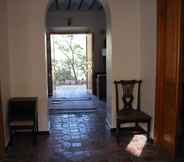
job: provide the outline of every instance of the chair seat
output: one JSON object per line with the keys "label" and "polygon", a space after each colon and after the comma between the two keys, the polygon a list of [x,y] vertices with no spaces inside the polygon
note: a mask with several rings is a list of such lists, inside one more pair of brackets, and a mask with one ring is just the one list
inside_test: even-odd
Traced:
{"label": "chair seat", "polygon": [[12,126],[33,126],[34,124],[34,122],[32,121],[12,121],[12,123],[11,121],[9,125]]}
{"label": "chair seat", "polygon": [[117,116],[117,120],[121,121],[122,122],[145,122],[151,120],[151,117],[145,113],[144,112],[133,109],[129,108],[131,109],[123,109],[120,111],[119,112]]}

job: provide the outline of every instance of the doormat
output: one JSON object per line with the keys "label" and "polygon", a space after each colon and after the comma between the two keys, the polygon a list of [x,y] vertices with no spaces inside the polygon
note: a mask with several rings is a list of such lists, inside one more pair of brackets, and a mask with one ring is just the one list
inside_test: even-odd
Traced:
{"label": "doormat", "polygon": [[62,112],[64,113],[69,112],[69,113],[73,112],[71,113],[82,112],[92,112],[96,111],[96,105],[93,100],[85,101],[84,99],[83,101],[79,100],[80,101],[74,100],[63,100],[59,101],[51,102],[48,104],[49,112],[51,112],[58,113],[56,112],[62,113]]}
{"label": "doormat", "polygon": [[49,99],[49,102],[56,103],[64,101],[88,101],[93,99],[90,97],[73,97],[67,98],[63,97],[61,98],[53,98]]}
{"label": "doormat", "polygon": [[83,109],[78,110],[74,109],[66,109],[68,110],[60,109],[49,109],[49,115],[61,114],[72,113],[72,114],[75,113],[92,113],[96,112],[96,109],[91,109],[85,110],[87,109],[81,110]]}

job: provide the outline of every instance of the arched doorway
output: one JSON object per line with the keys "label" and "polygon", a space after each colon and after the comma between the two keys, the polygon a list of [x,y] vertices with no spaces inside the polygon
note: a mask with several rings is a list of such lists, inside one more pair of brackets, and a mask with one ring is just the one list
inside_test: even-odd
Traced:
{"label": "arched doorway", "polygon": [[[48,77],[48,94],[53,97],[48,100],[50,104],[57,102],[60,106],[62,110],[67,111],[67,105],[63,106],[60,104],[64,101],[66,102],[69,100],[71,104],[71,100],[75,100],[75,102],[87,101],[91,100],[90,94],[96,95],[100,99],[106,99],[106,30],[105,13],[103,8],[100,2],[96,1],[79,1],[73,2],[67,1],[63,2],[53,1],[48,8],[46,19],[47,33],[47,43]],[[77,42],[75,40],[83,35],[85,40],[81,40]],[[79,107],[75,105],[68,106],[71,112],[72,107]],[[49,106],[53,112],[54,106]],[[76,46],[80,47],[80,53],[79,48],[75,50]],[[84,57],[79,56],[84,52]],[[82,109],[85,109],[81,104]],[[92,109],[95,107],[91,105]],[[82,77],[82,74],[86,78]],[[69,37],[70,41],[67,40]],[[59,107],[57,104],[57,108]],[[68,46],[69,48],[65,47]]]}

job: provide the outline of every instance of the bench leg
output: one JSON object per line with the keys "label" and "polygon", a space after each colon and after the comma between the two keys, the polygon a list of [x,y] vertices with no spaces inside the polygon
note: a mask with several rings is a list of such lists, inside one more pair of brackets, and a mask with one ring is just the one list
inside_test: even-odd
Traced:
{"label": "bench leg", "polygon": [[33,144],[34,146],[37,142],[37,130],[36,126],[34,126],[32,131],[33,135]]}
{"label": "bench leg", "polygon": [[13,138],[14,134],[14,130],[11,128],[9,128],[10,139],[10,143],[8,144],[13,145],[14,137]]}

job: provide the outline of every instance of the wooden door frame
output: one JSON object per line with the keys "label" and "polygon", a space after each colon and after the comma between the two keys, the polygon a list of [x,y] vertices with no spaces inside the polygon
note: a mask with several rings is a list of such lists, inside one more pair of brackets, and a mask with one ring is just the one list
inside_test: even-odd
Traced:
{"label": "wooden door frame", "polygon": [[[91,38],[91,50],[90,54],[91,53],[90,55],[91,59],[90,58],[91,62],[91,70],[92,70],[90,75],[89,74],[89,72],[87,72],[87,76],[86,81],[87,83],[86,84],[87,90],[91,93],[93,93],[94,89],[93,86],[94,88],[94,81],[93,77],[94,71],[94,34],[91,32],[87,34],[86,39],[86,60],[88,64],[89,60],[87,59],[89,58],[88,49],[88,42],[89,44],[88,37],[90,34]],[[89,85],[89,81],[90,79],[91,81],[90,86]],[[87,64],[87,69],[90,70],[88,69],[89,65]],[[91,77],[90,78],[89,80],[89,76]],[[92,87],[90,88],[88,87]]]}
{"label": "wooden door frame", "polygon": [[51,50],[51,44],[50,37],[50,33],[47,33],[46,35],[47,39],[46,37],[47,43],[46,41],[47,45],[47,76],[48,82],[47,80],[48,86],[48,95],[49,97],[53,96],[53,84],[52,69],[52,65]]}
{"label": "wooden door frame", "polygon": [[161,145],[161,138],[163,123],[159,121],[163,120],[162,119],[163,109],[162,110],[163,104],[163,100],[164,92],[163,94],[164,88],[164,74],[165,76],[164,68],[165,62],[164,58],[165,52],[165,38],[166,22],[165,18],[166,2],[165,0],[157,0],[157,49],[156,68],[156,89],[155,108],[155,124],[154,133],[155,142],[160,145]]}
{"label": "wooden door frame", "polygon": [[[181,89],[180,91],[181,63],[181,33],[182,35],[181,26],[181,4],[182,0],[157,0],[157,53],[156,80],[156,90],[155,113],[155,126],[154,130],[155,134],[155,143],[161,146],[167,150],[170,154],[172,158],[174,158],[176,153],[176,134],[177,122],[178,112],[180,104],[180,97]],[[173,124],[171,129],[175,130],[172,135],[175,139],[171,140],[175,141],[170,144],[171,147],[166,146],[164,142],[164,129],[165,127],[163,123],[164,117],[164,109],[165,103],[166,101],[164,99],[165,95],[164,90],[165,92],[166,77],[165,79],[166,74],[165,71],[166,65],[168,62],[166,64],[167,46],[168,42],[173,42],[173,40],[169,39],[168,37],[168,33],[166,33],[168,29],[174,33],[174,43],[172,50],[173,50],[172,53],[175,54],[176,58],[176,66],[178,67],[174,67],[176,70],[176,79],[175,83],[176,85],[174,91],[175,91],[177,96],[176,96],[173,109],[176,110],[172,113],[176,113],[174,115],[174,119]],[[171,21],[169,17],[168,18],[168,13],[167,9],[168,10],[172,11],[171,15],[172,15]],[[173,20],[174,17],[176,21],[176,23],[171,25],[170,24]]]}

